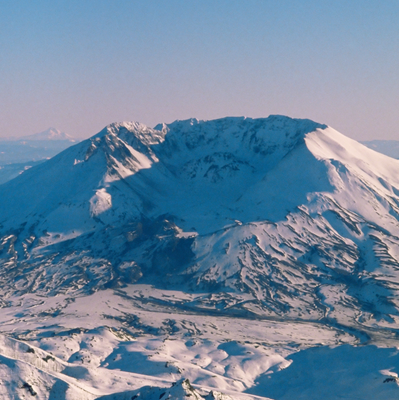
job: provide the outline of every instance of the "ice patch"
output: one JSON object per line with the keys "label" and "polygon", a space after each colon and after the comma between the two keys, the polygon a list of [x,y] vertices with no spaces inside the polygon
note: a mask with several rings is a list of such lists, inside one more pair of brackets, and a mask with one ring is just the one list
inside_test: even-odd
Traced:
{"label": "ice patch", "polygon": [[96,216],[104,212],[112,207],[112,198],[110,194],[106,192],[106,191],[105,187],[101,189],[97,190],[95,195],[90,199],[90,210],[91,216]]}

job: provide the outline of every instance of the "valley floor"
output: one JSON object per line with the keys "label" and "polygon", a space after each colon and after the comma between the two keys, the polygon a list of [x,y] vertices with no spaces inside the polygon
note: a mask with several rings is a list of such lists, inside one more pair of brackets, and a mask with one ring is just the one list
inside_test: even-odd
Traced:
{"label": "valley floor", "polygon": [[184,307],[180,304],[195,303],[197,295],[174,291],[157,290],[147,285],[131,285],[121,289],[99,291],[90,296],[72,297],[67,294],[49,298],[31,294],[9,299],[0,310],[0,398],[9,399],[141,399],[184,399],[187,395],[199,399],[338,399],[392,399],[399,396],[399,351],[399,343],[393,330],[372,329],[362,332],[350,327],[333,327],[322,321],[290,321],[229,315],[225,312]]}

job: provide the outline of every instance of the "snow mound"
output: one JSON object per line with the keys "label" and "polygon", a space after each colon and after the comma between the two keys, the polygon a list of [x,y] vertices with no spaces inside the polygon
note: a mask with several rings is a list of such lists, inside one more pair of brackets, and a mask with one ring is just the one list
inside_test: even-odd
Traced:
{"label": "snow mound", "polygon": [[120,400],[124,399],[141,400],[183,400],[187,399],[196,400],[233,400],[235,399],[220,392],[211,390],[210,392],[203,390],[198,390],[193,387],[188,379],[183,378],[172,384],[171,388],[164,388],[148,386],[143,387],[140,389],[135,391],[109,395],[98,398],[100,400]]}

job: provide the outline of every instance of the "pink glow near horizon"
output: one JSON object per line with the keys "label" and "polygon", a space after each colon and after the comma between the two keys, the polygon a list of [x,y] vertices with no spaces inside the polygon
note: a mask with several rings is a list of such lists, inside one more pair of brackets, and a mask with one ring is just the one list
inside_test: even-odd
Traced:
{"label": "pink glow near horizon", "polygon": [[0,6],[0,65],[2,77],[0,81],[0,137],[29,135],[53,126],[75,137],[89,137],[114,121],[135,120],[154,127],[157,123],[189,118],[210,119],[231,116],[266,117],[270,114],[281,114],[299,118],[308,118],[328,125],[357,140],[386,139],[399,139],[397,106],[399,102],[399,25],[396,20],[399,13],[399,3],[391,0],[380,2],[368,0],[348,5],[336,2],[310,0],[278,2],[268,0],[187,2],[182,0],[144,2],[103,0],[80,2],[73,0],[67,2],[42,0],[37,2],[19,1]]}

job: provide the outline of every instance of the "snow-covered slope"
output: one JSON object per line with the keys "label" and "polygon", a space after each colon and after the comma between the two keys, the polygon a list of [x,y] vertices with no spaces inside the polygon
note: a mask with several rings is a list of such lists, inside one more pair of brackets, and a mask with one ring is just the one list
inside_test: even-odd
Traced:
{"label": "snow-covered slope", "polygon": [[[288,121],[277,117],[254,122],[246,119],[229,119],[216,121],[206,124],[195,121],[178,122],[159,130],[149,129],[139,124],[114,124],[92,138],[77,145],[64,152],[37,169],[30,171],[3,188],[4,193],[12,192],[14,198],[20,198],[23,203],[21,221],[35,221],[28,214],[34,209],[41,215],[47,214],[51,208],[68,205],[79,208],[85,208],[86,220],[92,222],[94,216],[106,222],[116,220],[123,215],[123,222],[128,218],[136,218],[141,215],[153,218],[166,213],[189,219],[186,225],[197,223],[199,231],[205,232],[222,227],[238,213],[234,210],[228,211],[246,191],[255,184],[303,139],[304,132],[311,130],[317,125],[309,121],[299,121],[295,127],[287,127],[287,137],[277,134]],[[25,199],[17,191],[26,191],[27,185],[41,189],[32,191],[29,199]],[[4,209],[15,209],[14,199],[9,207],[6,203],[12,196],[4,195],[1,200]],[[105,198],[109,198],[105,193],[111,196],[114,207],[108,207]],[[218,213],[222,213],[213,227],[209,225]],[[15,217],[12,224],[16,225]]]}
{"label": "snow-covered slope", "polygon": [[35,165],[37,165],[44,161],[45,160],[42,160],[38,161],[33,161],[21,163],[17,163],[2,165],[0,165],[0,185],[18,176],[24,172],[28,169]]}
{"label": "snow-covered slope", "polygon": [[[147,381],[148,391],[159,397],[165,393],[157,390],[179,380],[174,369],[166,380],[164,365],[174,360],[197,390],[202,383],[205,389],[197,395],[208,399],[211,389],[223,389],[226,396],[245,391],[253,396],[279,393],[273,384],[267,384],[267,375],[286,367],[284,357],[300,348],[312,347],[316,344],[372,343],[396,346],[399,320],[398,298],[399,268],[399,161],[380,154],[342,135],[330,127],[310,121],[272,115],[266,119],[228,118],[211,121],[189,120],[160,125],[153,129],[138,123],[112,124],[93,137],[74,146],[1,186],[0,197],[0,287],[4,321],[13,331],[38,341],[42,347],[48,331],[57,336],[70,323],[67,316],[79,311],[76,298],[82,298],[83,313],[79,320],[80,327],[88,331],[111,325],[132,335],[172,336],[178,339],[177,347],[151,347],[150,342],[126,348],[107,338],[112,356],[101,355],[99,367],[141,373],[125,361],[151,350],[155,361],[142,374],[163,379],[161,383]],[[251,348],[223,347],[217,336],[233,341],[245,340],[247,329],[251,345],[263,343],[266,353]],[[113,384],[110,394],[120,392],[117,396],[137,396],[144,385],[137,385],[129,391],[126,386]],[[203,338],[211,332],[216,336],[201,343],[197,354],[192,353],[184,337]],[[280,325],[251,333],[247,326],[256,320]],[[60,351],[59,340],[52,350],[71,362],[70,350]],[[198,367],[188,366],[180,352],[193,360],[198,356]],[[24,332],[19,313],[33,326]],[[391,392],[377,383],[373,393]],[[80,343],[79,355],[85,354],[89,342]],[[288,322],[289,339],[280,335]],[[87,300],[96,305],[84,314]],[[207,362],[201,361],[207,351],[213,354]],[[106,338],[100,331],[93,331],[93,337]],[[173,390],[185,390],[183,380]],[[221,348],[226,353],[222,358],[217,355]],[[44,315],[48,323],[38,324]],[[274,329],[274,335],[266,334],[267,329]],[[319,333],[308,334],[315,326]],[[88,350],[91,361],[95,352]],[[306,356],[296,363],[307,362]]]}

